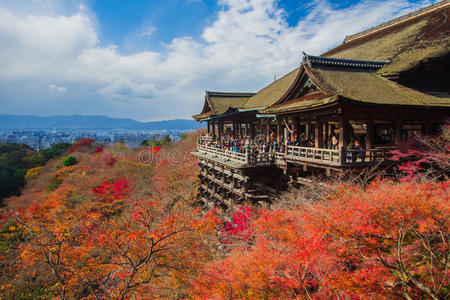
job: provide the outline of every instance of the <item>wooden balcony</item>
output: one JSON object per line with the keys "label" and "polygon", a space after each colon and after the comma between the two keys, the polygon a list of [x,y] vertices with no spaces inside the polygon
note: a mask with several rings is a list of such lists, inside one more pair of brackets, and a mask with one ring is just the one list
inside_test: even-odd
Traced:
{"label": "wooden balcony", "polygon": [[197,144],[197,151],[193,152],[195,156],[202,158],[216,161],[216,162],[224,164],[234,168],[245,168],[265,166],[275,166],[275,153],[243,153],[221,149],[216,147],[202,144]]}
{"label": "wooden balcony", "polygon": [[288,146],[285,157],[287,162],[296,163],[296,162],[307,163],[311,163],[321,165],[341,167],[347,167],[368,166],[386,162],[389,162],[392,156],[392,149],[375,149],[347,150],[343,147],[338,150],[306,147]]}
{"label": "wooden balcony", "polygon": [[307,164],[328,167],[358,167],[369,166],[389,162],[392,156],[392,149],[347,150],[343,147],[338,150],[293,146],[288,146],[285,153],[278,152],[258,153],[246,152],[248,153],[242,153],[221,149],[216,147],[203,144],[197,144],[197,151],[192,153],[199,158],[207,159],[236,168],[245,168],[267,166],[276,166],[285,167],[287,163],[296,164]]}

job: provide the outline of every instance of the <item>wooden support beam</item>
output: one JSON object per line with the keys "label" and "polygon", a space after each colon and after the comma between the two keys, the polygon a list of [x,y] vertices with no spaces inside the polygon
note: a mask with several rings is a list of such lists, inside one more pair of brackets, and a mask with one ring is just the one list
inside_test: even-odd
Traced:
{"label": "wooden support beam", "polygon": [[315,148],[323,148],[323,122],[318,120],[316,121],[315,132]]}
{"label": "wooden support beam", "polygon": [[365,144],[366,149],[372,149],[374,146],[374,126],[373,119],[368,119],[368,120],[366,123],[366,146]]}
{"label": "wooden support beam", "polygon": [[222,138],[223,136],[223,127],[224,129],[223,123],[221,120],[218,124],[218,134],[219,138]]}
{"label": "wooden support beam", "polygon": [[310,139],[311,135],[310,137],[311,126],[311,122],[312,121],[308,120],[305,125],[305,137],[308,139]]}
{"label": "wooden support beam", "polygon": [[330,148],[330,142],[329,135],[330,137],[329,130],[329,126],[328,121],[325,121],[323,125],[324,130],[323,139],[323,143],[326,147],[324,148]]}
{"label": "wooden support beam", "polygon": [[341,117],[341,119],[339,121],[339,147],[344,147],[344,148],[348,145],[349,141],[348,140],[349,128],[349,124],[347,119],[343,117]]}
{"label": "wooden support beam", "polygon": [[314,147],[317,148],[323,148],[323,122],[318,120],[316,121],[316,125],[314,128]]}
{"label": "wooden support beam", "polygon": [[212,121],[212,133],[215,138],[216,135],[216,122]]}
{"label": "wooden support beam", "polygon": [[401,136],[402,120],[400,119],[396,119],[394,123],[395,124],[394,129],[395,127],[395,136],[394,143],[397,145],[399,145],[401,141]]}
{"label": "wooden support beam", "polygon": [[280,137],[281,131],[281,121],[279,120],[277,120],[277,125],[276,123],[277,129],[276,128],[277,132],[276,135],[277,141],[281,141],[281,135]]}

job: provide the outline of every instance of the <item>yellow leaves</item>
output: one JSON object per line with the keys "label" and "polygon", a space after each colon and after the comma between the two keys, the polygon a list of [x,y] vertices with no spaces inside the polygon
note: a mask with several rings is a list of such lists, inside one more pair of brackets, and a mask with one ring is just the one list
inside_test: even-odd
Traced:
{"label": "yellow leaves", "polygon": [[32,168],[28,169],[27,173],[25,174],[25,178],[26,180],[30,180],[37,177],[38,176],[40,172],[43,167],[34,167],[36,168]]}

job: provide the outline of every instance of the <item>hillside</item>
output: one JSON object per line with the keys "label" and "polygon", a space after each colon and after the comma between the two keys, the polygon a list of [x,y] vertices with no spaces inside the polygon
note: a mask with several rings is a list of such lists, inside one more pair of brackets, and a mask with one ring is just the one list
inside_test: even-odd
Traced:
{"label": "hillside", "polygon": [[[160,147],[131,149],[120,143],[103,148],[89,140],[80,140],[62,157],[52,159],[28,179],[22,195],[8,198],[7,207],[1,210],[0,253],[1,260],[0,297],[7,299],[91,299],[95,298],[142,299],[219,299],[392,298],[443,298],[448,292],[449,228],[448,181],[437,182],[421,179],[400,182],[376,180],[366,187],[344,182],[327,184],[292,191],[273,201],[267,208],[253,206],[248,203],[235,204],[229,212],[198,206],[196,191],[199,184],[196,163],[190,153],[195,148],[198,132],[193,132],[179,142]],[[73,165],[62,166],[67,155],[74,156]]]}
{"label": "hillside", "polygon": [[112,118],[104,116],[85,116],[81,115],[63,116],[40,117],[36,116],[2,115],[0,115],[0,130],[18,130],[35,129],[33,130],[51,129],[55,126],[59,129],[118,129],[141,130],[192,130],[203,127],[193,120],[187,120],[181,119],[161,121],[145,122],[141,122],[130,119],[124,119]]}

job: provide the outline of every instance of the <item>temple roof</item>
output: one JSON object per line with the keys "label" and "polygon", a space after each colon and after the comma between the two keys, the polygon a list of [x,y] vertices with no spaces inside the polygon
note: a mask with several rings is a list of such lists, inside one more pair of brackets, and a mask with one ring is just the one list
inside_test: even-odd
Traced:
{"label": "temple roof", "polygon": [[264,108],[269,106],[275,103],[287,92],[294,82],[297,77],[299,73],[300,68],[298,68],[293,71],[289,73],[265,87],[259,91],[252,97],[248,101],[245,105],[245,108],[249,109],[256,108]]}
{"label": "temple roof", "polygon": [[[297,77],[296,81],[301,81],[306,75],[320,90],[295,99],[282,99],[272,106],[262,111],[262,113],[279,113],[305,109],[324,105],[341,100],[350,100],[361,103],[385,105],[406,106],[450,107],[450,98],[441,98],[433,96],[402,86],[383,77],[376,73],[377,70],[376,65],[373,61],[358,61],[355,63],[346,59],[336,59],[320,58],[320,62],[314,57],[306,55],[300,71],[301,75]],[[293,86],[302,87],[294,83]]]}
{"label": "temple roof", "polygon": [[312,66],[342,67],[349,69],[372,70],[378,70],[389,62],[373,61],[363,60],[334,58],[319,56],[314,56],[303,53],[304,55],[303,62]]}
{"label": "temple roof", "polygon": [[450,52],[450,21],[446,21],[450,13],[450,0],[444,0],[430,6],[351,36],[348,36],[342,45],[330,50],[322,55],[326,57],[378,61],[391,61],[378,72],[387,75],[394,74],[411,69],[417,65],[423,60],[444,55]]}
{"label": "temple roof", "polygon": [[201,113],[193,116],[194,119],[199,120],[215,115],[219,115],[225,113],[230,108],[242,108],[251,96],[255,95],[255,93],[233,92],[222,92],[206,91],[205,96],[205,100],[203,109]]}

